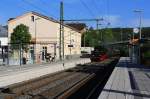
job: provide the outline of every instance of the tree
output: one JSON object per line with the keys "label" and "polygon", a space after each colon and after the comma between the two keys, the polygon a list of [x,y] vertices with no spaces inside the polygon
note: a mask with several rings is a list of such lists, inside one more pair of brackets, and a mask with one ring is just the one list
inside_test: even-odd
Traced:
{"label": "tree", "polygon": [[85,46],[88,47],[94,47],[98,45],[98,37],[97,39],[98,36],[96,31],[92,29],[90,29],[82,35],[82,46],[83,46],[85,42]]}
{"label": "tree", "polygon": [[113,34],[112,29],[106,28],[103,34],[103,40],[105,43],[109,43],[115,41],[114,35]]}
{"label": "tree", "polygon": [[114,42],[115,41],[115,37],[113,31],[112,33],[112,29],[104,28],[106,29],[94,30],[89,30],[87,33],[88,36],[85,38],[88,39],[89,43],[89,46],[92,47],[99,46],[103,43],[105,42],[106,43]]}
{"label": "tree", "polygon": [[28,45],[28,44],[31,40],[31,36],[29,32],[29,28],[23,24],[18,25],[15,29],[14,29],[12,34],[11,35],[11,39],[10,43],[11,41],[11,46],[12,48],[18,50],[16,49],[20,49],[19,48],[18,44],[23,44],[22,47],[22,49],[26,49]]}

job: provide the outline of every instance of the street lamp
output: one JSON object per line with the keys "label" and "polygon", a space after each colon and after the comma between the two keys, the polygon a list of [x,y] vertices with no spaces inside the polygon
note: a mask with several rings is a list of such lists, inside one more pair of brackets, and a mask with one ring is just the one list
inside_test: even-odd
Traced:
{"label": "street lamp", "polygon": [[[142,36],[142,14],[143,10],[134,10],[134,12],[139,14],[139,30],[140,28],[139,35],[139,40],[141,40]],[[140,46],[140,42],[139,44],[139,63],[141,63],[141,57]]]}
{"label": "street lamp", "polygon": [[40,18],[36,18],[35,21],[35,44],[36,43],[37,31],[37,22],[36,21],[39,20],[40,20]]}
{"label": "street lamp", "polygon": [[87,26],[86,27],[86,32],[83,33],[84,37],[84,39],[83,37],[84,41],[83,44],[84,42],[83,47],[86,47],[86,41],[85,43],[86,35],[86,34],[89,30]]}
{"label": "street lamp", "polygon": [[[103,35],[102,31],[100,31],[102,28],[99,29],[100,35],[101,39],[100,37],[102,43],[103,39]],[[104,24],[99,24],[101,26]]]}
{"label": "street lamp", "polygon": [[33,21],[35,21],[35,41],[34,50],[35,48],[34,52],[34,56],[35,54],[34,59],[34,64],[36,60],[36,49],[37,37],[37,22],[36,21],[42,19],[38,17],[39,18],[37,18]]}
{"label": "street lamp", "polygon": [[143,10],[134,10],[134,12],[139,14],[139,27],[140,31],[138,32],[140,33],[139,36],[140,41],[142,37],[141,31],[142,33],[142,14]]}
{"label": "street lamp", "polygon": [[75,32],[72,30],[68,32],[70,32],[70,45],[67,47],[70,47],[70,56],[72,53],[71,52],[72,46],[73,48],[72,40],[72,36]]}

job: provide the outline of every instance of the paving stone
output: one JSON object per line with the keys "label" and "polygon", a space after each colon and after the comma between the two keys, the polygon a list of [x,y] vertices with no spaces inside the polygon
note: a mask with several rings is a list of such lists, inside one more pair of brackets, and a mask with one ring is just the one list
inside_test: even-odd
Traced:
{"label": "paving stone", "polygon": [[[107,91],[103,90],[99,97],[99,99],[150,99],[150,69],[142,68],[138,68],[142,66],[135,64],[131,63],[130,58],[126,57],[121,57],[111,76],[106,84],[107,88]],[[131,75],[133,80],[132,82],[135,86],[137,88],[133,89],[132,88],[131,79]],[[104,88],[106,88],[105,86]],[[129,74],[130,73],[132,74]],[[103,98],[104,97],[106,98]]]}

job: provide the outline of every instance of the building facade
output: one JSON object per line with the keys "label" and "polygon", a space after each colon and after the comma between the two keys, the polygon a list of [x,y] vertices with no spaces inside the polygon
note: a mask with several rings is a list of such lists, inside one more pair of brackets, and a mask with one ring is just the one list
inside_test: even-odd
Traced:
{"label": "building facade", "polygon": [[1,26],[0,24],[0,45],[3,46],[7,46],[8,44],[8,36],[7,27]]}
{"label": "building facade", "polygon": [[79,30],[82,36],[87,30],[87,27],[85,23],[81,23],[75,22],[77,23],[68,23],[66,24],[78,30],[78,32]]}
{"label": "building facade", "polygon": [[5,26],[0,25],[0,65],[2,65],[6,64],[6,62],[7,60],[6,61],[7,56],[8,42],[8,34],[7,27]]}
{"label": "building facade", "polygon": [[[28,58],[32,58],[35,57],[36,61],[39,62],[40,62],[45,59],[45,53],[49,53],[57,59],[59,58],[59,52],[60,44],[59,46],[60,30],[60,25],[59,21],[53,19],[38,13],[34,12],[30,12],[9,20],[8,23],[8,41],[10,42],[11,33],[13,33],[13,29],[17,26],[21,24],[23,24],[29,27],[29,31],[32,37],[31,43],[32,42],[36,43],[35,44],[34,46],[30,46],[29,50],[30,50]],[[64,28],[64,54],[66,58],[69,55],[78,55],[82,52],[80,51],[81,47],[81,33],[77,30],[67,25],[65,25]],[[71,47],[69,47],[69,45],[74,45]],[[61,54],[62,56],[62,53]]]}

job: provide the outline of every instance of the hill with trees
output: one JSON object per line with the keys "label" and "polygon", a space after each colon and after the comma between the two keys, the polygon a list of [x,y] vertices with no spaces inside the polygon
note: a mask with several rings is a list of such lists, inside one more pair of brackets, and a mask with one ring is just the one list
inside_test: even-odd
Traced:
{"label": "hill with trees", "polygon": [[[103,43],[110,43],[118,41],[122,41],[129,40],[131,37],[132,39],[133,32],[133,28],[105,28],[97,30],[95,30],[92,28],[89,29],[89,30],[82,35],[82,46],[90,47],[94,47]],[[150,27],[146,27],[142,28],[142,37],[145,38],[150,38]],[[140,35],[136,34],[135,35],[136,38]]]}

